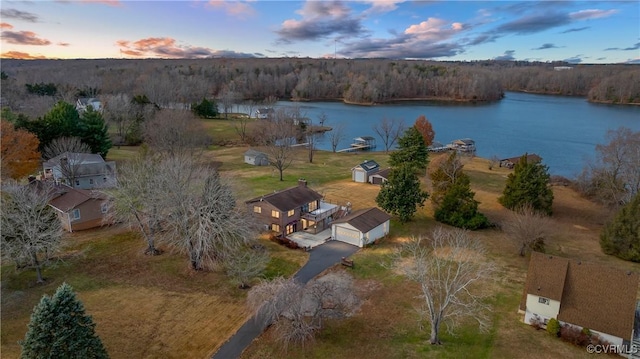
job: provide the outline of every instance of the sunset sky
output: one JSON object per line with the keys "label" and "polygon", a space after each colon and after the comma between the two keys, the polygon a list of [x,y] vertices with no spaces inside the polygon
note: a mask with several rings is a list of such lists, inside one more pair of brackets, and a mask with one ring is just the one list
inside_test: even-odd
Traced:
{"label": "sunset sky", "polygon": [[208,1],[201,0],[159,1],[90,0],[78,1],[18,1],[2,0],[0,4],[1,58],[186,58],[231,57],[394,58],[429,59],[446,61],[500,59],[510,60],[551,61],[562,60],[574,63],[640,63],[640,1],[404,1],[385,0],[325,1]]}

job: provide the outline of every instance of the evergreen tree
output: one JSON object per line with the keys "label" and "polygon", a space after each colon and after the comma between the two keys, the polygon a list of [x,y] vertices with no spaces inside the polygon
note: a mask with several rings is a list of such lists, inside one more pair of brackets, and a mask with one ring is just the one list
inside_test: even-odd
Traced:
{"label": "evergreen tree", "polygon": [[399,138],[398,143],[398,150],[394,151],[390,156],[390,163],[391,167],[399,167],[406,164],[414,168],[415,171],[423,171],[427,168],[428,162],[428,150],[421,133],[413,126],[406,130],[402,137]]}
{"label": "evergreen tree", "polygon": [[602,248],[605,253],[613,255],[625,260],[636,262],[640,262],[640,194],[636,194],[634,198],[630,202],[620,209],[613,220],[604,227],[600,237],[600,243]]}
{"label": "evergreen tree", "polygon": [[549,185],[550,176],[548,172],[548,167],[539,162],[527,162],[527,154],[523,155],[515,166],[513,173],[509,174],[503,195],[497,199],[504,207],[512,210],[529,204],[534,210],[539,211],[548,215],[552,215],[553,192]]}
{"label": "evergreen tree", "polygon": [[478,212],[478,203],[474,198],[475,193],[470,188],[470,180],[468,175],[461,173],[456,179],[454,183],[448,187],[441,201],[440,206],[436,209],[434,217],[437,221],[457,227],[472,230],[487,228],[489,225],[489,221],[482,213]]}
{"label": "evergreen tree", "polygon": [[76,358],[80,359],[103,358],[109,358],[100,338],[95,334],[95,325],[91,317],[85,314],[85,310],[82,302],[78,300],[72,288],[64,282],[52,297],[44,296],[38,305],[34,308],[25,338],[21,343],[22,348],[21,359],[50,358]]}
{"label": "evergreen tree", "polygon": [[440,162],[436,165],[436,170],[429,174],[431,179],[433,190],[431,196],[431,200],[434,205],[438,206],[449,189],[455,182],[457,178],[463,174],[462,170],[464,166],[457,151],[452,151],[450,155],[443,161],[441,157],[437,160]]}
{"label": "evergreen tree", "polygon": [[106,158],[108,152],[112,145],[108,132],[108,127],[101,113],[90,108],[82,114],[79,123],[76,136],[80,137],[83,143],[87,144],[91,148],[91,152],[99,154],[104,158]]}
{"label": "evergreen tree", "polygon": [[218,116],[218,110],[216,102],[213,100],[208,100],[205,97],[199,104],[193,103],[192,106],[192,110],[198,117],[203,118],[213,118]]}
{"label": "evergreen tree", "polygon": [[35,131],[28,128],[27,129],[36,134],[40,142],[40,153],[54,138],[65,137],[77,136],[80,118],[78,112],[74,106],[64,101],[59,101],[50,111],[33,123]]}
{"label": "evergreen tree", "polygon": [[387,212],[392,214],[398,216],[401,222],[406,222],[411,220],[417,210],[417,206],[423,206],[425,201],[428,197],[428,192],[421,190],[421,184],[414,167],[410,164],[406,164],[392,168],[388,181],[383,183],[379,193],[376,198],[376,203]]}

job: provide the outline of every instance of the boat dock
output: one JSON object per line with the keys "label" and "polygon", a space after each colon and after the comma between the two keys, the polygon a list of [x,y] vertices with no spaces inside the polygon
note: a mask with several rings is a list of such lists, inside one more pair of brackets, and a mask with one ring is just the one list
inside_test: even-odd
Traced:
{"label": "boat dock", "polygon": [[354,142],[350,146],[349,148],[342,149],[335,152],[348,152],[371,149],[376,147],[375,138],[370,136],[363,136],[361,137],[354,138]]}

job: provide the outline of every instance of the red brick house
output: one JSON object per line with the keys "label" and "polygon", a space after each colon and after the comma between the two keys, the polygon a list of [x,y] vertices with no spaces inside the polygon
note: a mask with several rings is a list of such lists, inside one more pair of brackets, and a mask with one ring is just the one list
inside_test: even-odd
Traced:
{"label": "red brick house", "polygon": [[247,206],[265,228],[283,236],[299,231],[305,231],[313,233],[321,232],[329,227],[335,213],[339,210],[339,206],[322,201],[323,196],[317,192],[307,187],[306,179],[300,179],[297,186],[261,196],[246,201]]}

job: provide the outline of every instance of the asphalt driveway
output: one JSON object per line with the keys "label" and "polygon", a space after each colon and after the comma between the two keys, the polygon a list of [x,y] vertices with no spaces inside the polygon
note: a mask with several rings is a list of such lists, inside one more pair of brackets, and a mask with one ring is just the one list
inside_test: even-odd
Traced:
{"label": "asphalt driveway", "polygon": [[[341,257],[348,257],[357,251],[358,247],[339,241],[330,241],[311,249],[309,260],[294,276],[298,281],[304,284],[328,268],[341,261]],[[252,317],[226,342],[219,349],[212,357],[212,359],[225,359],[238,358],[247,346],[248,347],[254,339],[262,333],[265,328],[262,326],[261,322]]]}

